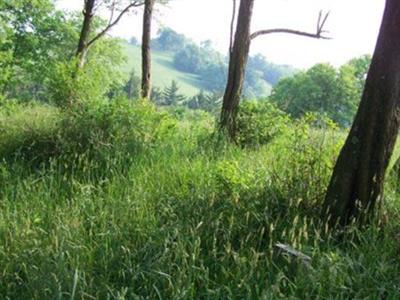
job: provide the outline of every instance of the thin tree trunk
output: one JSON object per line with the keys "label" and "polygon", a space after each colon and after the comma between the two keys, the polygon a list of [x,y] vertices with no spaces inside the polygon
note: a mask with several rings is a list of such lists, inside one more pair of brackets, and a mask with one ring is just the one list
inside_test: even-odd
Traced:
{"label": "thin tree trunk", "polygon": [[245,76],[245,71],[248,59],[251,40],[250,37],[251,32],[250,31],[254,0],[241,0],[240,4],[236,31],[232,49],[230,54],[229,65],[228,78],[225,92],[223,102],[220,121],[220,125],[222,129],[226,130],[232,139],[235,139],[236,129],[236,119]]}
{"label": "thin tree trunk", "polygon": [[145,4],[143,20],[143,25],[142,48],[142,97],[145,98],[150,99],[151,87],[151,51],[150,47],[151,41],[151,30],[153,9],[155,0],[145,0]]}
{"label": "thin tree trunk", "polygon": [[382,197],[385,174],[395,144],[400,123],[400,0],[387,0],[385,11],[376,48],[372,61],[359,109],[349,135],[337,161],[327,192],[323,210],[323,214],[331,226],[340,225],[345,226],[354,221],[362,224],[369,221]]}
{"label": "thin tree trunk", "polygon": [[84,8],[83,13],[84,17],[78,45],[76,55],[78,59],[78,67],[81,68],[84,66],[86,58],[88,48],[89,38],[91,27],[92,21],[94,14],[93,9],[94,11],[94,8],[95,0],[85,0]]}

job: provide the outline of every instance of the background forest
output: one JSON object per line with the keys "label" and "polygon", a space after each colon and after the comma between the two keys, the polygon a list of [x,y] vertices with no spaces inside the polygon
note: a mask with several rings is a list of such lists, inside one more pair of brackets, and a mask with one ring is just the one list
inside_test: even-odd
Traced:
{"label": "background forest", "polygon": [[[394,62],[400,55],[400,44],[394,41],[391,51],[377,47],[376,54],[356,57],[339,67],[323,62],[302,71],[292,66],[274,64],[261,54],[248,55],[240,37],[246,10],[255,0],[237,0],[237,31],[233,27],[229,55],[221,54],[208,40],[199,44],[168,27],[161,28],[155,37],[146,34],[146,25],[150,26],[154,7],[165,5],[166,1],[82,1],[83,13],[58,10],[53,1],[0,0],[0,299],[275,299],[400,299],[400,234],[400,203],[398,149],[395,145],[398,129],[392,120],[399,96],[398,79]],[[117,38],[106,34],[121,18],[137,18],[143,16],[143,40]],[[345,187],[339,200],[335,184],[354,170],[358,171],[353,187],[363,178],[362,163],[369,167],[367,176],[375,176],[373,181],[363,181],[363,186],[371,187],[365,203],[361,187],[346,199]],[[322,39],[328,15],[320,14],[316,33],[310,37]],[[366,136],[377,138],[371,143],[356,129],[367,123],[376,127]],[[400,5],[387,0],[394,17],[386,13],[383,21],[400,16]],[[361,117],[368,99],[375,99],[379,95],[379,105],[369,102],[370,112]],[[346,150],[366,160],[345,160]],[[379,65],[384,70],[386,86],[380,80]],[[340,174],[342,164],[356,167]],[[348,143],[364,145],[353,151]],[[97,12],[101,9],[109,13],[110,19]],[[379,131],[381,123],[391,128]],[[394,67],[382,67],[386,62]]]}

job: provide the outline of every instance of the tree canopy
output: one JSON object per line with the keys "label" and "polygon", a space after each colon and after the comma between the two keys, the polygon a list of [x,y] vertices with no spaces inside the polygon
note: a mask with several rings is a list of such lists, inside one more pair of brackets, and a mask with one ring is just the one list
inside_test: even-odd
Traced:
{"label": "tree canopy", "polygon": [[341,126],[346,127],[350,125],[354,116],[359,103],[370,61],[370,56],[363,56],[352,60],[338,69],[328,64],[318,64],[306,71],[300,72],[291,77],[283,79],[274,87],[270,98],[272,102],[276,104],[282,109],[297,119],[308,112],[315,112],[325,114]]}

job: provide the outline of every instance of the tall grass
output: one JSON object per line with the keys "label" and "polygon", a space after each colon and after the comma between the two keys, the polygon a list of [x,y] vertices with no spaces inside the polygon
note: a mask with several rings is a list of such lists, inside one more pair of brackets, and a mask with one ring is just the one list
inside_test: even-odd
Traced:
{"label": "tall grass", "polygon": [[[111,109],[101,116],[95,115],[88,124],[88,116],[60,117],[56,111],[58,119],[75,120],[76,136],[81,131],[87,130],[79,145],[81,151],[71,151],[77,147],[73,142],[73,126],[68,133],[70,149],[64,148],[32,167],[23,143],[18,154],[3,150],[11,159],[5,160],[0,167],[0,295],[5,299],[289,299],[350,299],[355,298],[396,299],[400,297],[400,274],[398,225],[400,220],[397,191],[389,185],[385,210],[387,222],[361,231],[354,230],[340,240],[329,234],[319,222],[319,209],[334,161],[344,134],[331,130],[315,130],[306,119],[291,125],[267,144],[256,147],[245,147],[228,144],[213,133],[213,119],[203,115],[191,117],[191,121],[173,121],[151,109],[132,107],[131,117],[138,111],[148,113],[146,120],[136,118],[124,128],[126,119],[119,113],[128,109],[124,106],[109,118]],[[276,242],[287,243],[313,258],[309,267],[277,253],[274,248]],[[117,133],[128,128],[135,130],[135,123],[146,138],[128,131],[121,135]],[[104,124],[94,139],[90,134],[99,120]],[[62,137],[63,130],[42,126]],[[155,124],[163,123],[166,119],[161,132]],[[134,142],[140,145],[133,148],[125,146]],[[12,135],[19,136],[21,131],[17,130]],[[65,145],[55,138],[57,145]]]}

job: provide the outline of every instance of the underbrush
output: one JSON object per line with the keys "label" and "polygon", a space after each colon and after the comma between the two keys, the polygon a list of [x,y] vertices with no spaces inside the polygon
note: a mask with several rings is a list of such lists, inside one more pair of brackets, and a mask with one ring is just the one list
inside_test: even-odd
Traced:
{"label": "underbrush", "polygon": [[7,160],[23,159],[27,161],[33,161],[38,164],[63,156],[67,161],[82,155],[92,158],[98,162],[104,159],[108,155],[133,155],[155,145],[164,139],[168,139],[174,130],[176,123],[174,119],[165,113],[157,111],[153,105],[144,101],[129,101],[125,99],[117,99],[111,102],[102,101],[86,103],[78,102],[67,110],[63,110],[50,106],[35,104],[9,106],[0,110],[0,157]]}
{"label": "underbrush", "polygon": [[[319,220],[319,210],[334,162],[343,141],[343,133],[328,122],[317,122],[312,115],[295,122],[288,120],[284,129],[269,136],[265,144],[231,145],[214,133],[214,121],[206,114],[198,113],[176,118],[141,102],[133,104],[122,101],[111,104],[77,108],[67,115],[51,108],[20,108],[20,115],[30,113],[32,118],[19,117],[15,114],[1,115],[8,120],[1,125],[17,129],[7,134],[8,142],[0,141],[3,157],[15,157],[0,167],[0,263],[1,267],[0,296],[11,299],[184,299],[318,299],[400,298],[400,284],[398,276],[400,271],[398,226],[400,219],[397,192],[389,186],[385,211],[389,221],[362,231],[352,230],[340,240],[329,234]],[[42,150],[29,151],[26,146],[40,140],[46,135],[56,141],[47,147],[56,149],[43,165],[44,157],[33,171],[25,166]],[[278,242],[287,244],[312,257],[311,264],[307,266],[298,261],[278,254],[274,246]],[[30,139],[23,139],[23,121],[35,125],[34,130],[40,133]],[[53,118],[35,118],[34,109],[44,110]],[[12,151],[19,144],[20,154],[31,159],[19,159]],[[17,126],[11,127],[13,117]]]}

